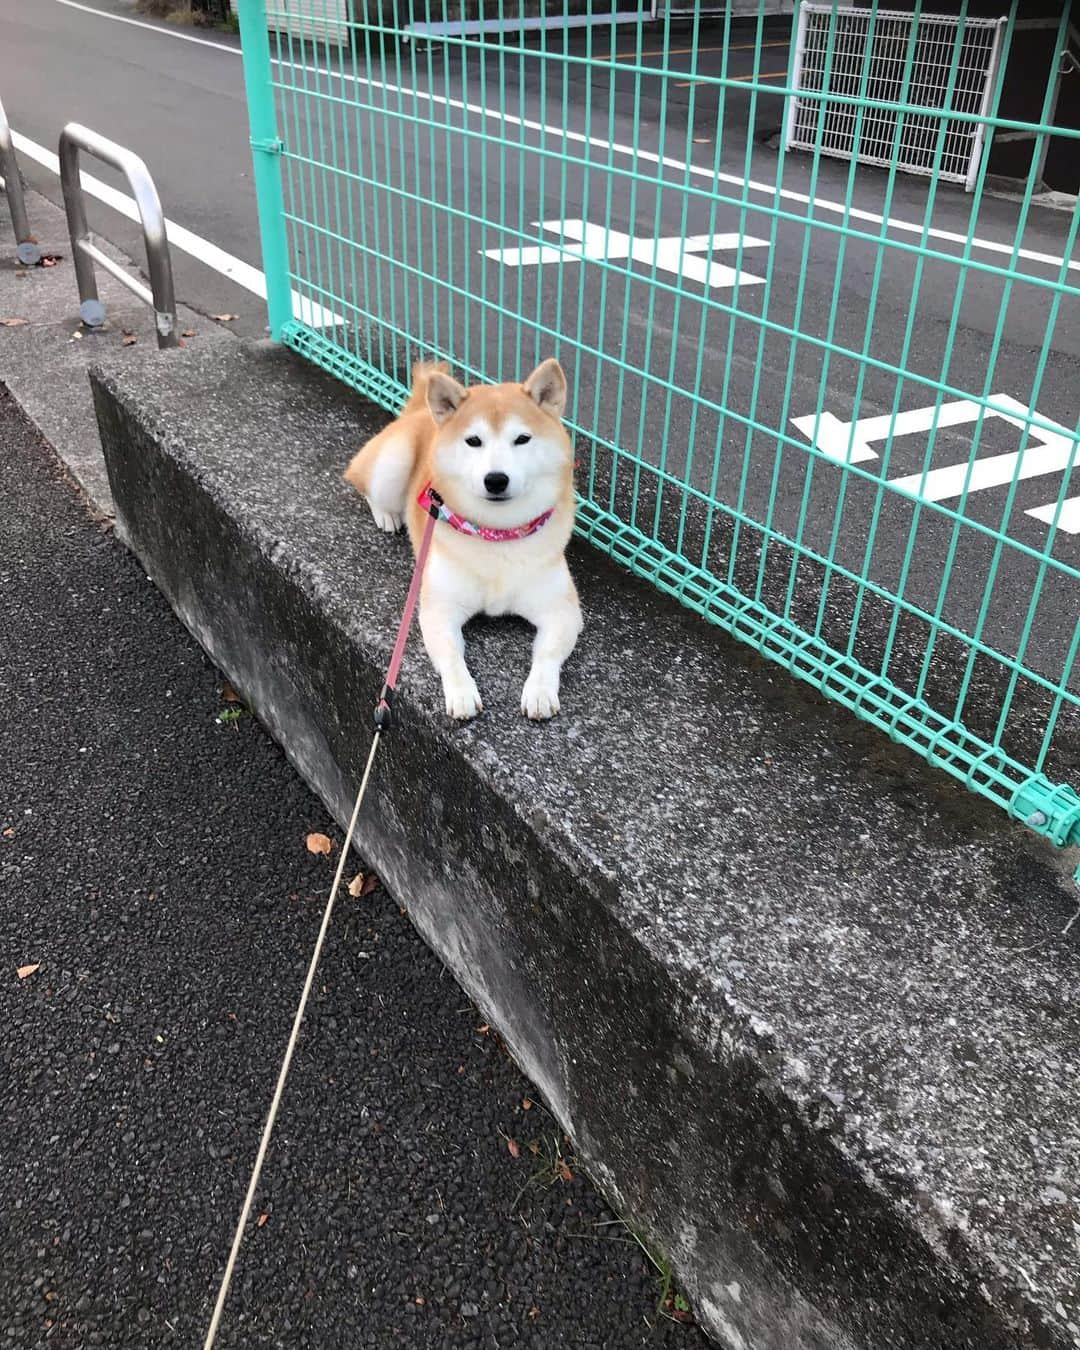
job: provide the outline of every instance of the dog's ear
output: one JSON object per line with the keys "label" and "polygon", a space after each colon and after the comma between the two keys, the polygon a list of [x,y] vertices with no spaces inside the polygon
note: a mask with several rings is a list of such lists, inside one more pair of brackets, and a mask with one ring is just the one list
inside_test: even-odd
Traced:
{"label": "dog's ear", "polygon": [[467,395],[467,391],[448,374],[441,371],[432,371],[428,377],[426,395],[428,408],[436,422],[441,424],[454,414]]}
{"label": "dog's ear", "polygon": [[567,381],[559,362],[553,358],[549,358],[540,364],[530,375],[524,383],[524,390],[542,410],[557,418],[561,418],[565,410],[567,398]]}

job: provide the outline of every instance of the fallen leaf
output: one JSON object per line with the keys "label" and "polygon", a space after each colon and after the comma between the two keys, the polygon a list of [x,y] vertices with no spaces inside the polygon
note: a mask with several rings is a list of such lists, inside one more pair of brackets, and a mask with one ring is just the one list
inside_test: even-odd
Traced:
{"label": "fallen leaf", "polygon": [[221,690],[221,699],[225,702],[240,702],[240,698],[235,689],[229,681],[225,680],[222,685]]}
{"label": "fallen leaf", "polygon": [[540,1309],[534,1305],[529,1310],[527,1316],[532,1320],[536,1320],[540,1314]]}
{"label": "fallen leaf", "polygon": [[306,838],[306,844],[308,851],[314,854],[327,854],[331,853],[333,846],[332,842],[325,834],[314,832],[308,834]]}
{"label": "fallen leaf", "polygon": [[182,330],[181,337],[186,338],[193,337],[197,335],[197,330],[192,329]]}
{"label": "fallen leaf", "polygon": [[513,1158],[519,1158],[521,1150],[519,1145],[515,1139],[509,1138],[507,1141],[508,1150]]}
{"label": "fallen leaf", "polygon": [[73,331],[72,338],[74,340],[81,340],[83,336],[82,332],[79,330]]}
{"label": "fallen leaf", "polygon": [[425,1306],[426,1301],[424,1297],[420,1295],[416,1296],[414,1301],[417,1306]]}
{"label": "fallen leaf", "polygon": [[61,259],[62,255],[54,254],[43,254],[36,265],[47,268],[56,266]]}
{"label": "fallen leaf", "polygon": [[212,314],[210,317],[215,320],[221,322],[230,322],[235,320],[239,317],[237,314],[229,313],[221,313],[217,314]]}
{"label": "fallen leaf", "polygon": [[12,827],[8,827],[3,832],[3,837],[8,838],[13,838],[16,834],[16,830]]}
{"label": "fallen leaf", "polygon": [[260,1228],[265,1225],[268,1220],[269,1216],[266,1212],[259,1215],[256,1226]]}
{"label": "fallen leaf", "polygon": [[534,1156],[538,1156],[540,1152],[540,1146],[538,1142],[534,1141],[527,1145],[528,1149]]}
{"label": "fallen leaf", "polygon": [[522,1102],[522,1109],[527,1111],[531,1109],[533,1105],[532,1099],[525,1097]]}
{"label": "fallen leaf", "polygon": [[380,881],[377,875],[373,873],[369,873],[364,879],[360,892],[361,897],[369,895],[379,887]]}
{"label": "fallen leaf", "polygon": [[486,1034],[490,1029],[489,1024],[483,1024],[476,1028],[477,1034]]}
{"label": "fallen leaf", "polygon": [[28,325],[29,321],[25,318],[19,317],[10,317],[8,318],[0,318],[0,326],[10,328]]}
{"label": "fallen leaf", "polygon": [[22,966],[17,969],[17,975],[20,980],[26,979],[40,969],[40,963],[34,963]]}
{"label": "fallen leaf", "polygon": [[133,333],[127,330],[123,330],[121,341],[122,345],[127,346],[134,345],[137,341],[137,336]]}
{"label": "fallen leaf", "polygon": [[348,893],[354,898],[362,895],[366,879],[363,873],[358,873],[350,882],[348,886]]}
{"label": "fallen leaf", "polygon": [[559,1158],[555,1165],[555,1173],[563,1182],[570,1182],[574,1179],[573,1174],[563,1158]]}

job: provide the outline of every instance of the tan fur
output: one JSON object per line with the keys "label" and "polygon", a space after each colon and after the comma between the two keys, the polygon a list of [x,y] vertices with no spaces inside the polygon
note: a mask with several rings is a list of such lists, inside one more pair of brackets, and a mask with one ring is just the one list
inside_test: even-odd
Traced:
{"label": "tan fur", "polygon": [[[537,627],[533,669],[523,695],[523,710],[531,717],[548,717],[558,709],[559,668],[575,643],[581,624],[577,597],[563,554],[572,531],[575,506],[571,442],[561,422],[566,378],[553,360],[538,367],[525,383],[463,388],[450,377],[446,363],[416,364],[410,397],[398,418],[363,446],[346,469],[344,479],[367,498],[380,529],[395,530],[405,519],[414,551],[418,551],[428,517],[416,500],[424,487],[431,483],[450,509],[482,526],[517,526],[551,508],[554,514],[544,527],[528,538],[494,542],[460,533],[444,522],[437,525],[421,594],[421,624],[429,653],[443,680],[449,714],[466,718],[480,709],[479,695],[464,663],[461,626],[473,613],[520,614]],[[514,463],[513,436],[527,432],[537,456],[532,483],[528,476],[530,450],[520,450],[522,498],[495,502],[479,500],[460,464],[471,465],[466,437],[473,426],[481,426],[495,456]],[[439,470],[451,462],[459,474]]]}

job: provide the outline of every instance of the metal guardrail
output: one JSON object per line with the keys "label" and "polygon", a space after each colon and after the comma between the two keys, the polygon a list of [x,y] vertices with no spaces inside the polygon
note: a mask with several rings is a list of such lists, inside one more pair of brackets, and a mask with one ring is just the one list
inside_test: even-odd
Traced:
{"label": "metal guardrail", "polygon": [[32,237],[10,128],[2,103],[0,103],[0,187],[6,194],[17,246],[15,251],[19,262],[28,266],[35,265],[41,258],[41,249]]}
{"label": "metal guardrail", "polygon": [[[154,182],[144,161],[129,150],[78,123],[68,123],[62,131],[59,144],[60,174],[80,300],[80,316],[88,327],[103,326],[106,310],[98,295],[94,264],[103,268],[153,309],[159,349],[179,346],[179,328],[164,213]],[[149,289],[91,242],[79,172],[79,155],[82,150],[125,174],[135,200],[143,230],[151,285]]]}

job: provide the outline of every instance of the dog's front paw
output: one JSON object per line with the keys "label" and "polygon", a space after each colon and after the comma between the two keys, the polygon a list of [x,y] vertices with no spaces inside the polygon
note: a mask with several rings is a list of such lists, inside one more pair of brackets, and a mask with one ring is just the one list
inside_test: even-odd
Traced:
{"label": "dog's front paw", "polygon": [[379,509],[369,503],[375,523],[380,530],[390,533],[396,533],[401,529],[403,522],[403,516]]}
{"label": "dog's front paw", "polygon": [[468,720],[479,714],[483,707],[481,698],[475,682],[469,675],[463,679],[454,683],[444,682],[444,691],[447,715],[458,720]]}
{"label": "dog's front paw", "polygon": [[521,708],[524,715],[533,720],[544,720],[552,717],[558,713],[560,708],[557,679],[553,679],[547,673],[534,671],[529,676],[522,690]]}

